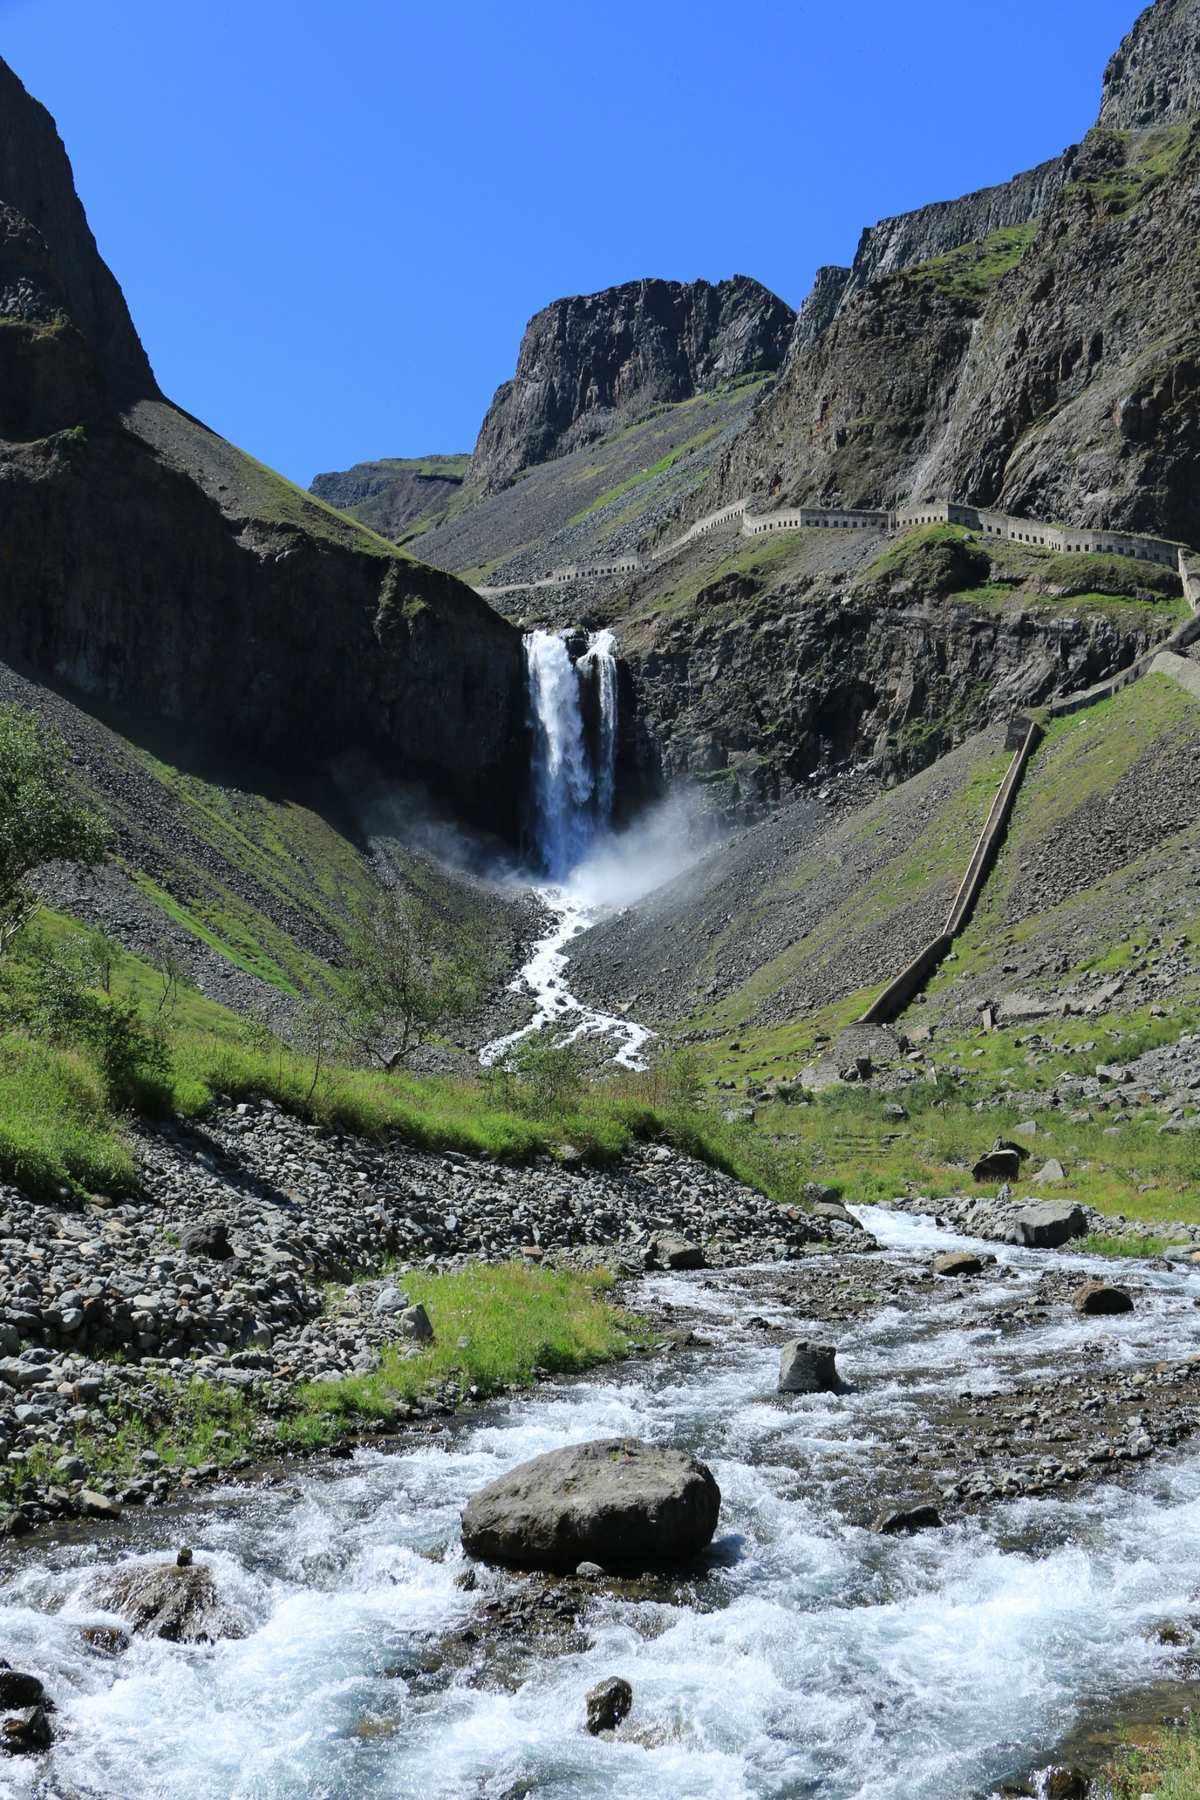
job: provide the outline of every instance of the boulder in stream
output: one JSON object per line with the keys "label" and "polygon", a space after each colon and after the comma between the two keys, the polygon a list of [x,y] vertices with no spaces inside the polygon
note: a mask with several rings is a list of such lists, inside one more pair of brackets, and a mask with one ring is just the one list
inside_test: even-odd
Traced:
{"label": "boulder in stream", "polygon": [[596,1684],[586,1695],[586,1730],[593,1735],[615,1730],[629,1714],[633,1701],[633,1691],[628,1681],[619,1677],[610,1677]]}
{"label": "boulder in stream", "polygon": [[101,1606],[127,1620],[135,1634],[183,1643],[203,1643],[243,1636],[242,1623],[221,1604],[215,1581],[208,1566],[192,1562],[189,1552],[185,1561],[181,1552],[180,1561],[129,1565],[100,1580],[93,1589],[91,1597]]}
{"label": "boulder in stream", "polygon": [[462,1541],[467,1554],[490,1562],[554,1572],[573,1572],[581,1562],[594,1561],[605,1568],[648,1569],[686,1562],[708,1547],[717,1526],[721,1494],[710,1469],[686,1452],[618,1437],[571,1446],[536,1457],[494,1480],[470,1498],[462,1518]]}
{"label": "boulder in stream", "polygon": [[784,1345],[781,1352],[778,1391],[787,1394],[803,1394],[838,1391],[840,1384],[836,1364],[835,1346],[798,1338]]}
{"label": "boulder in stream", "polygon": [[11,1755],[30,1755],[52,1747],[53,1733],[46,1707],[40,1704],[4,1720],[0,1730],[0,1749]]}
{"label": "boulder in stream", "polygon": [[1073,1302],[1076,1311],[1085,1316],[1109,1316],[1127,1313],[1133,1311],[1133,1299],[1127,1291],[1100,1281],[1093,1281],[1085,1284],[1074,1293]]}
{"label": "boulder in stream", "polygon": [[910,1535],[921,1531],[940,1527],[942,1520],[936,1507],[930,1504],[924,1504],[905,1509],[887,1510],[879,1515],[872,1526],[873,1531],[881,1535]]}
{"label": "boulder in stream", "polygon": [[938,1275],[948,1277],[972,1277],[981,1274],[986,1266],[996,1264],[996,1256],[989,1254],[983,1255],[970,1252],[958,1252],[952,1251],[938,1255],[933,1262],[933,1272]]}
{"label": "boulder in stream", "polygon": [[1064,1203],[1044,1203],[1028,1206],[1018,1213],[1015,1223],[1021,1243],[1028,1247],[1039,1248],[1057,1248],[1074,1238],[1085,1236],[1088,1230],[1086,1217],[1081,1207]]}

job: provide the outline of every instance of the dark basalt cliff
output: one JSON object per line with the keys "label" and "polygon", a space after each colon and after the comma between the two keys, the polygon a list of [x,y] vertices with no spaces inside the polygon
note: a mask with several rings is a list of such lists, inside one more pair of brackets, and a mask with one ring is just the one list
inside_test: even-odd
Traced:
{"label": "dark basalt cliff", "polygon": [[1158,0],[1143,12],[1110,61],[1106,71],[1099,124],[1112,129],[1142,129],[1158,124],[1177,123],[1200,110],[1200,7],[1195,0]]}
{"label": "dark basalt cliff", "polygon": [[54,122],[0,63],[0,656],[54,680],[269,756],[308,762],[357,746],[370,749],[385,773],[422,778],[473,816],[515,831],[524,756],[523,662],[519,636],[462,583],[411,560],[246,456],[161,397],[116,282],[97,253]]}
{"label": "dark basalt cliff", "polygon": [[782,363],[795,319],[792,309],[752,279],[738,275],[717,284],[642,280],[589,295],[558,300],[534,316],[525,330],[514,379],[499,387],[482,425],[472,461],[471,484],[486,493],[502,488],[526,467],[566,453],[612,429],[615,414],[683,400],[753,372],[772,372]]}

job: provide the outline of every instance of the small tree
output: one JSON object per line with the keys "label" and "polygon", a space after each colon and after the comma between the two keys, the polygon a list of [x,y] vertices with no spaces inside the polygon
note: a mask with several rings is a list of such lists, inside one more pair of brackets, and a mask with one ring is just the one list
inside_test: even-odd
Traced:
{"label": "small tree", "polygon": [[298,1005],[290,1023],[289,1038],[292,1045],[312,1058],[313,1066],[312,1080],[306,1098],[306,1103],[311,1103],[323,1074],[345,1048],[348,1035],[348,1025],[342,1008],[333,996],[325,990],[314,988],[307,993]]}
{"label": "small tree", "polygon": [[0,954],[4,953],[34,911],[37,902],[26,885],[29,876],[42,865],[59,859],[93,867],[104,858],[108,835],[101,821],[72,792],[66,772],[66,749],[60,737],[40,725],[32,713],[16,705],[0,706]]}
{"label": "small tree", "polygon": [[480,967],[464,935],[412,903],[406,904],[394,890],[381,895],[364,924],[353,935],[349,943],[350,965],[347,1013],[354,1039],[389,1072],[404,1062],[419,1043],[440,1024],[467,1011],[480,987]]}

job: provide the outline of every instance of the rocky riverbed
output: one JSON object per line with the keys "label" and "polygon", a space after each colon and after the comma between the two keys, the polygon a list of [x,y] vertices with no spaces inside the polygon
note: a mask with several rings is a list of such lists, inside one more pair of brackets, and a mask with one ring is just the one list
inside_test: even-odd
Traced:
{"label": "rocky riverbed", "polygon": [[[1130,1311],[1090,1316],[1074,1303],[1080,1287],[1113,1271],[1074,1252],[979,1245],[896,1209],[864,1212],[872,1248],[723,1270],[643,1274],[629,1297],[676,1338],[673,1355],[542,1388],[330,1464],[211,1494],[9,1550],[0,1598],[5,1654],[53,1700],[53,1748],[11,1760],[11,1791],[114,1795],[426,1794],[438,1800],[519,1795],[752,1796],[959,1800],[962,1795],[1036,1791],[1030,1778],[1098,1708],[1184,1675],[1196,1653],[1200,1483],[1192,1438],[1200,1413],[1200,1271],[1133,1260],[1119,1270]],[[723,1496],[717,1538],[706,1560],[668,1575],[527,1576],[463,1560],[459,1517],[468,1496],[530,1456],[589,1439],[633,1436],[691,1451],[712,1467]],[[189,1646],[134,1627],[164,1584],[202,1600],[233,1632]],[[781,1344],[800,1333],[837,1344],[838,1392],[785,1398],[776,1392]],[[588,1695],[623,1695],[631,1690],[629,1716],[587,1729]],[[881,1516],[924,1506],[925,1530],[881,1532]],[[185,1542],[201,1575],[159,1575]]]}
{"label": "rocky riverbed", "polygon": [[[681,1260],[729,1265],[802,1255],[813,1243],[862,1238],[853,1220],[786,1211],[728,1177],[663,1146],[648,1146],[613,1169],[598,1170],[575,1158],[516,1167],[454,1153],[439,1155],[340,1137],[302,1123],[266,1102],[222,1107],[200,1124],[139,1128],[145,1198],[103,1208],[33,1202],[12,1188],[0,1188],[0,1443],[16,1492],[3,1524],[17,1534],[57,1516],[110,1516],[118,1506],[164,1500],[174,1479],[151,1450],[127,1481],[97,1481],[68,1447],[79,1429],[112,1438],[125,1411],[168,1415],[171,1382],[197,1376],[248,1392],[264,1412],[262,1451],[273,1448],[273,1424],[297,1382],[370,1372],[387,1344],[408,1344],[404,1300],[392,1267],[448,1269],[472,1260],[557,1260],[583,1267],[603,1264],[627,1275]],[[224,1460],[220,1444],[198,1479],[212,1479]],[[434,1411],[458,1396],[431,1397]]]}

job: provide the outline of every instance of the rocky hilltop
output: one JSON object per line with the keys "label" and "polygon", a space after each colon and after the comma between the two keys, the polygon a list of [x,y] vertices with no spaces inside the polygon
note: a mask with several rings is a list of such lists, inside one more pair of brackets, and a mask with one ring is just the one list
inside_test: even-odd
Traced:
{"label": "rocky hilltop", "polygon": [[441,520],[449,506],[460,496],[471,458],[464,453],[413,458],[387,458],[359,463],[344,471],[318,474],[311,484],[310,493],[329,504],[349,513],[384,536],[399,542],[423,532]]}
{"label": "rocky hilltop", "polygon": [[304,765],[357,746],[371,751],[384,771],[423,778],[470,814],[515,827],[523,762],[523,665],[519,637],[478,596],[448,575],[428,569],[246,456],[161,396],[115,279],[97,252],[54,121],[0,63],[0,478],[5,496],[5,559],[0,584],[0,656],[92,696],[201,728],[217,740]]}
{"label": "rocky hilltop", "polygon": [[522,469],[566,453],[610,431],[614,414],[683,401],[749,374],[776,370],[783,360],[795,317],[793,310],[753,279],[737,275],[721,283],[645,280],[553,303],[530,320],[521,344],[515,377],[498,389],[481,427],[472,462],[471,483],[488,493],[507,485]]}

